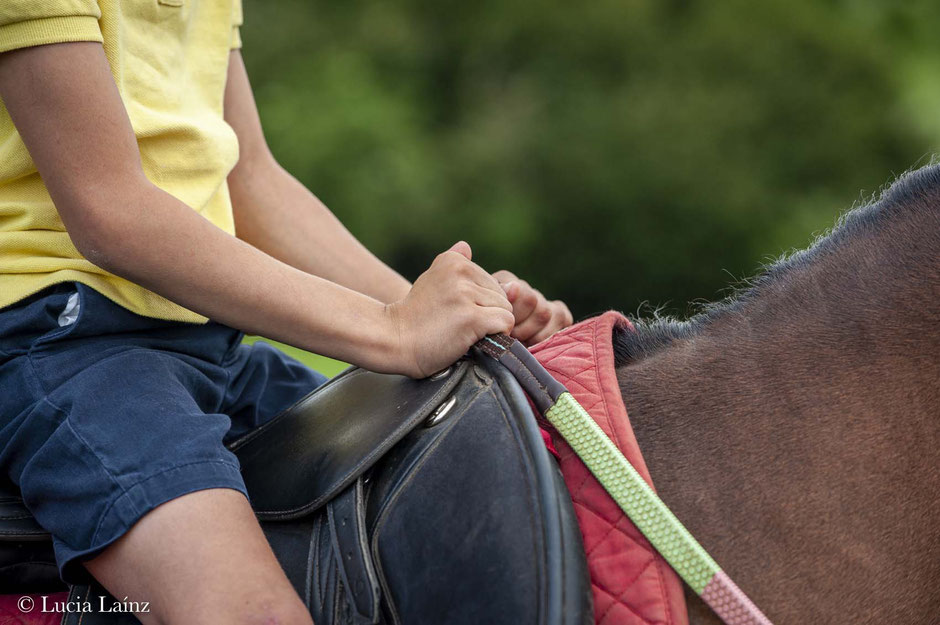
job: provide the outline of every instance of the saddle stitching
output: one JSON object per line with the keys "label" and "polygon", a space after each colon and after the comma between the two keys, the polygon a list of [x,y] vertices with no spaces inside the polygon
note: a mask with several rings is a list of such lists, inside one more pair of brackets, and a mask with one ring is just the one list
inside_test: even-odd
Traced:
{"label": "saddle stitching", "polygon": [[[315,522],[313,530],[311,533],[310,545],[308,549],[308,560],[309,564],[307,574],[307,587],[305,591],[308,609],[315,599],[317,605],[322,605],[323,601],[319,582],[320,560],[316,552],[319,544],[322,522]],[[315,593],[316,597],[310,596]]]}

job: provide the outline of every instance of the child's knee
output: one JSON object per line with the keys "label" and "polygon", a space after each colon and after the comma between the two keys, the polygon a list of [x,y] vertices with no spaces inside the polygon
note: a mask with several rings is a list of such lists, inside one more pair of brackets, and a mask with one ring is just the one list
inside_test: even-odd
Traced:
{"label": "child's knee", "polygon": [[214,625],[219,622],[231,625],[313,625],[313,621],[307,609],[296,594],[284,592],[273,592],[269,589],[254,591],[241,592],[233,588],[227,599],[216,597],[205,597],[205,601],[195,610],[181,611],[177,605],[156,606],[147,613],[138,615],[143,625]]}
{"label": "child's knee", "polygon": [[[251,591],[239,598],[234,592],[229,606],[219,606],[217,610],[207,615],[206,624],[223,622],[235,625],[313,625],[310,613],[295,593],[272,593],[267,590]],[[192,621],[184,619],[180,623],[191,623]]]}

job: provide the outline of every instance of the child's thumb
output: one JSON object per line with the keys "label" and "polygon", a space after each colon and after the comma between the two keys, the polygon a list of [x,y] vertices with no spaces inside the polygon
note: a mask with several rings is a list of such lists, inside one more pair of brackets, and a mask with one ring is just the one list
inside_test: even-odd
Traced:
{"label": "child's thumb", "polygon": [[472,251],[470,246],[467,242],[463,241],[458,241],[447,251],[453,251],[465,256],[468,260],[472,260]]}

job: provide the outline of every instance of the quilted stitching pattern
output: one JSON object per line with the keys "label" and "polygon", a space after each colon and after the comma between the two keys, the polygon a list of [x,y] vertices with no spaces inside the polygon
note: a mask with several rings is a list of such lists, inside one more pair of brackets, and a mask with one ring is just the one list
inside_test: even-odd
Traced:
{"label": "quilted stitching pattern", "polygon": [[[586,549],[594,601],[595,625],[688,625],[688,618],[681,583],[677,576],[624,514],[560,435],[552,430],[551,435],[560,459],[561,470],[572,497]],[[625,317],[615,312],[609,312],[565,329],[530,350],[541,364],[566,387],[617,446],[647,483],[653,484],[633,434],[616,380],[611,335],[614,325],[630,325]]]}

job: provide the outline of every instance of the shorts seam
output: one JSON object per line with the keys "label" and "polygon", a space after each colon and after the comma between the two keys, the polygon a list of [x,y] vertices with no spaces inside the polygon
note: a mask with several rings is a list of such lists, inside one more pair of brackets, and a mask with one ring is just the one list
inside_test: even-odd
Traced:
{"label": "shorts seam", "polygon": [[[39,376],[34,366],[28,350],[19,356],[20,357],[25,359],[29,382],[34,389],[35,394],[34,397],[40,397],[45,398],[48,394],[46,391],[45,386]],[[51,402],[49,402],[55,409],[65,413],[65,411]]]}
{"label": "shorts seam", "polygon": [[66,426],[74,437],[93,455],[112,483],[116,485],[123,493],[127,491],[113,475],[117,472],[106,465],[99,454],[95,451],[94,447],[82,437],[80,433],[74,428],[69,418],[69,413],[64,409],[53,402],[48,396],[44,396],[41,400],[63,415],[62,425]]}
{"label": "shorts seam", "polygon": [[232,347],[224,354],[219,363],[219,366],[226,368],[234,363],[239,357],[241,349],[243,346],[243,341],[245,334],[244,332],[239,332],[239,337]]}
{"label": "shorts seam", "polygon": [[[43,397],[40,401],[45,403],[63,416],[62,425],[66,426],[78,442],[88,450],[98,463],[110,482],[122,492],[113,500],[116,501],[122,498],[127,494],[127,490],[114,478],[113,471],[106,466],[98,454],[92,447],[75,429],[70,422],[68,416],[68,412],[53,402],[47,397]],[[97,533],[101,523],[100,519],[97,527],[96,525],[95,536],[97,538]],[[108,508],[110,511],[111,504]]]}
{"label": "shorts seam", "polygon": [[68,412],[63,409],[54,403],[47,397],[43,397],[42,401],[46,402],[50,406],[64,415],[62,424],[66,426],[74,437],[92,454],[109,479],[121,492],[120,497],[124,495],[127,491],[114,476],[115,471],[108,467],[89,442],[87,442],[73,426],[69,418]]}
{"label": "shorts seam", "polygon": [[[138,481],[134,484],[126,489],[121,486],[122,493],[113,499],[108,505],[102,513],[96,526],[91,542],[95,543],[98,538],[103,524],[117,504],[134,490],[142,487],[147,482],[168,472],[192,466],[210,464],[214,464],[223,465],[232,469],[238,474],[240,468],[234,463],[221,460],[201,460],[171,466],[150,475]],[[135,515],[139,515],[140,511],[134,503],[130,502]]]}
{"label": "shorts seam", "polygon": [[[227,401],[228,393],[232,383],[232,377],[231,365],[236,361],[234,356],[231,363],[219,365],[224,374],[225,378],[221,393],[219,395],[219,401],[215,408],[215,413],[226,413],[229,411],[222,411]],[[232,427],[228,429],[231,431]],[[229,417],[231,419],[230,414]]]}

